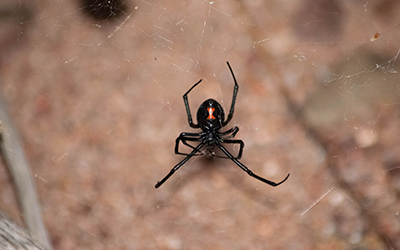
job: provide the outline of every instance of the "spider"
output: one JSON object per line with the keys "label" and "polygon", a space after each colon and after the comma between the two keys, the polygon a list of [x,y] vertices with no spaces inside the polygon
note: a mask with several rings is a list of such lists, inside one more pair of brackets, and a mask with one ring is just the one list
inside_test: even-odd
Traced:
{"label": "spider", "polygon": [[[227,156],[217,156],[212,153],[211,156],[214,156],[222,158],[227,158],[231,160],[250,176],[272,186],[278,186],[287,180],[290,174],[287,175],[285,179],[278,183],[267,180],[255,174],[239,161],[242,155],[244,144],[243,140],[232,140],[239,130],[240,129],[236,126],[224,132],[219,131],[230,122],[233,116],[238,89],[239,87],[232,69],[228,61],[227,64],[231,73],[235,84],[234,88],[232,101],[229,113],[226,120],[223,108],[218,102],[213,99],[208,99],[201,104],[197,112],[197,120],[198,124],[194,124],[192,118],[187,95],[188,96],[189,92],[195,88],[203,80],[200,80],[191,87],[183,96],[185,106],[190,127],[197,129],[199,127],[202,131],[199,133],[192,133],[182,132],[176,140],[175,147],[175,154],[186,155],[186,157],[170,170],[170,172],[160,181],[154,187],[158,188],[182,166],[192,157],[202,155],[204,154],[198,152],[205,146],[206,146],[208,152],[214,152],[213,150],[216,146]],[[234,144],[240,144],[239,154],[236,157],[231,154],[221,143]],[[190,154],[179,152],[179,143],[181,142],[192,149]],[[191,145],[186,141],[201,142],[195,147]]]}

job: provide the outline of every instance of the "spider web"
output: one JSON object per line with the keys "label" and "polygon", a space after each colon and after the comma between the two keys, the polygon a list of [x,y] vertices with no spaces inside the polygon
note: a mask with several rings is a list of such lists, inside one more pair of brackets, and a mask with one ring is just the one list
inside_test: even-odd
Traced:
{"label": "spider web", "polygon": [[[36,181],[44,218],[54,249],[325,249],[398,249],[400,152],[398,130],[400,120],[399,109],[399,2],[391,0],[377,2],[367,1],[220,1],[183,0],[173,1],[6,1],[0,5],[0,24],[4,33],[1,52],[1,88],[10,113],[19,132]],[[198,106],[209,97],[217,100],[228,114],[234,85],[226,62],[231,65],[240,86],[234,116],[226,130],[236,126],[240,129],[235,138],[243,140],[245,145],[241,162],[255,173],[269,180],[279,182],[290,172],[290,178],[280,186],[273,188],[249,176],[228,159],[193,157],[158,189],[153,188],[184,156],[174,155],[175,140],[181,132],[200,132],[189,127],[182,96],[199,78],[204,81],[189,94],[189,102],[194,121]],[[7,171],[2,166],[0,178],[0,208],[23,225]],[[239,148],[229,147],[233,155]]]}

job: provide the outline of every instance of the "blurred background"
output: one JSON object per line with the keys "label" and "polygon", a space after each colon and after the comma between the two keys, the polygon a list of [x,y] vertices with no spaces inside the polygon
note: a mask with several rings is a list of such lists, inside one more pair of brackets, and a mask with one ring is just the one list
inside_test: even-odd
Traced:
{"label": "blurred background", "polygon": [[[76,0],[3,0],[0,4],[0,92],[23,145],[37,188],[43,219],[54,249],[400,249],[400,86],[398,57],[400,53],[400,3],[395,0],[369,1],[311,0],[265,1],[223,0],[214,2],[197,0],[168,1]],[[229,112],[234,82],[225,61],[230,62],[240,86],[233,119],[225,130],[237,125],[240,129],[235,138],[244,140],[245,146],[241,162],[254,172],[272,181],[279,182],[290,172],[289,180],[277,187],[271,187],[249,176],[229,160],[194,157],[157,190],[153,187],[184,157],[174,154],[175,140],[181,132],[200,132],[189,127],[182,96],[199,78],[204,81],[189,94],[189,102],[193,115],[204,100],[214,98]],[[11,178],[4,164],[0,166],[0,209],[20,225],[24,224]]]}

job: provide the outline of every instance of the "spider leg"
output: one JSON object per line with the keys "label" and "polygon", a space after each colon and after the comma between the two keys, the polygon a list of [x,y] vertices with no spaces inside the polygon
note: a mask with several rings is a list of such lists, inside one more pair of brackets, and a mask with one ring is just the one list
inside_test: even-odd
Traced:
{"label": "spider leg", "polygon": [[[242,151],[244,146],[244,144],[242,140],[229,140],[229,138],[233,138],[239,130],[240,129],[236,126],[232,128],[219,134],[221,136],[223,136],[232,133],[232,134],[220,140],[221,143],[240,144],[240,148],[239,151],[238,156],[237,156],[233,158],[240,159],[242,155]],[[214,155],[214,157],[219,158],[229,159],[229,157],[225,156]]]}
{"label": "spider leg", "polygon": [[235,76],[231,67],[228,61],[227,64],[229,68],[233,78],[235,84],[233,94],[232,101],[229,113],[227,117],[226,121],[223,122],[223,126],[225,126],[229,123],[233,116],[235,105],[237,95],[239,87],[236,80]]}
{"label": "spider leg", "polygon": [[[187,143],[187,141],[200,141],[200,138],[197,138],[202,134],[200,133],[190,133],[182,132],[176,140],[175,149],[175,154],[184,155],[190,155],[190,154],[179,152],[179,143],[181,140],[183,144],[193,149],[194,151],[195,147]],[[203,154],[201,154],[194,154],[194,156],[199,156]],[[195,136],[197,137],[194,137]]]}
{"label": "spider leg", "polygon": [[176,171],[184,164],[193,156],[194,156],[196,152],[200,150],[200,148],[204,146],[205,143],[203,142],[201,142],[195,149],[180,162],[175,166],[174,166],[168,174],[160,181],[155,185],[155,188],[159,188],[169,177],[173,175],[175,171]]}
{"label": "spider leg", "polygon": [[198,85],[202,80],[200,80],[192,86],[183,96],[183,98],[187,114],[188,120],[190,127],[195,128],[200,128],[199,124],[194,124],[192,118],[190,109],[187,95],[188,95],[190,91]]}
{"label": "spider leg", "polygon": [[229,151],[220,144],[218,142],[216,145],[227,155],[229,159],[230,159],[236,164],[244,171],[249,175],[252,177],[257,179],[269,185],[273,186],[277,186],[281,184],[287,180],[290,175],[290,174],[287,175],[285,179],[280,182],[276,183],[263,178],[255,174],[244,165],[231,155]]}
{"label": "spider leg", "polygon": [[[239,144],[240,146],[240,147],[239,151],[238,156],[232,158],[236,159],[240,159],[242,155],[244,144],[245,143],[241,140],[222,140],[221,143],[235,144]],[[227,158],[231,159],[229,157],[229,156]],[[225,151],[224,153],[226,154]]]}
{"label": "spider leg", "polygon": [[219,134],[222,135],[226,135],[231,133],[233,134],[228,137],[226,138],[231,138],[235,137],[235,136],[239,130],[240,129],[236,126],[228,130],[221,133]]}

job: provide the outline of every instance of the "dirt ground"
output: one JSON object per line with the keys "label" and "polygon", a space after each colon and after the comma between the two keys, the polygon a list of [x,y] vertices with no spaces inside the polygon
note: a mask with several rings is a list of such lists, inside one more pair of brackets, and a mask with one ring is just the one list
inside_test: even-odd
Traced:
{"label": "dirt ground", "polygon": [[[398,131],[400,123],[400,89],[398,56],[400,51],[400,4],[394,0],[377,1],[300,0],[292,1],[245,1],[241,0],[207,1],[102,1],[8,0],[0,2],[0,90],[20,136],[35,179],[45,223],[54,249],[374,249],[400,249],[400,137]],[[184,156],[174,154],[175,140],[182,131],[196,133],[200,131],[189,127],[182,96],[199,78],[204,81],[188,95],[193,118],[203,100],[214,97],[229,113],[234,83],[226,61],[231,65],[240,86],[233,119],[222,131],[238,126],[240,130],[235,138],[243,140],[245,145],[241,162],[255,173],[271,181],[279,182],[290,172],[289,180],[277,187],[267,185],[249,176],[229,159],[193,157],[158,189],[154,187]],[[23,226],[12,183],[4,166],[0,166],[0,209]],[[232,146],[228,149],[236,154],[239,148]]]}

